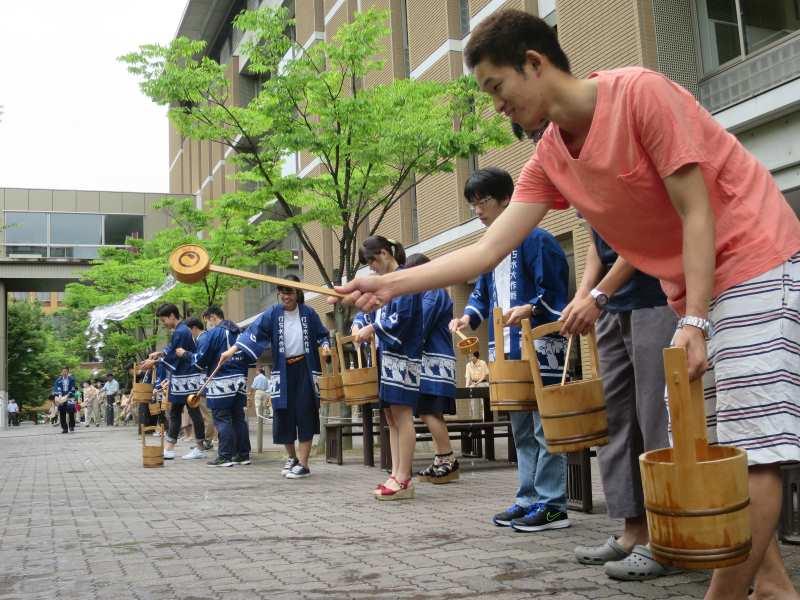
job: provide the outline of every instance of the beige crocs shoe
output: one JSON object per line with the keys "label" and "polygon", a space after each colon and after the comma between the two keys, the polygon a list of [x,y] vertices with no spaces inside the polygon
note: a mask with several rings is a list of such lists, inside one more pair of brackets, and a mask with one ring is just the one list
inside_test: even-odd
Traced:
{"label": "beige crocs shoe", "polygon": [[643,581],[679,573],[680,569],[661,564],[655,561],[648,546],[636,545],[628,556],[621,560],[605,563],[605,574],[612,579],[627,581]]}
{"label": "beige crocs shoe", "polygon": [[603,545],[597,546],[580,546],[576,547],[574,552],[576,558],[579,563],[587,565],[603,565],[608,562],[621,560],[627,557],[630,553],[617,542],[616,538],[612,536]]}

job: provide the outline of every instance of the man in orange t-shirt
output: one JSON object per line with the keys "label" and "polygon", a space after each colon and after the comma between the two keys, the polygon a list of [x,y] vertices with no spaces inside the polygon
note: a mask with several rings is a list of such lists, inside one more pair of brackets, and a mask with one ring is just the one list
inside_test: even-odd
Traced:
{"label": "man in orange t-shirt", "polygon": [[[349,295],[345,300],[368,312],[396,296],[466,281],[493,268],[553,209],[575,206],[626,263],[660,279],[672,307],[681,317],[672,345],[686,348],[691,378],[704,376],[710,439],[744,448],[748,455],[752,551],[744,564],[714,571],[706,599],[746,600],[751,582],[755,585],[754,597],[799,598],[786,573],[775,537],[782,492],[779,463],[800,460],[800,395],[795,392],[800,379],[800,224],[765,168],[730,135],[687,92],[659,74],[639,67],[599,72],[586,79],[576,79],[554,33],[542,20],[522,11],[499,10],[472,31],[464,56],[482,89],[491,95],[496,108],[541,143],[520,177],[512,203],[478,242],[411,270],[401,270],[385,276],[356,279],[336,289]],[[562,332],[571,334],[581,329],[580,307],[575,307]],[[611,270],[597,287],[611,296],[619,285]],[[708,371],[710,354],[714,369]]]}

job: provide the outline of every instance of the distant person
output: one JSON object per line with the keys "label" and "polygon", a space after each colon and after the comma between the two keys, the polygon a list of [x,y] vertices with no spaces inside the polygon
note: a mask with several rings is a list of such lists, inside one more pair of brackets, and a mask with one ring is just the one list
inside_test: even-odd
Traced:
{"label": "distant person", "polygon": [[75,426],[75,400],[74,396],[76,389],[76,383],[74,378],[70,373],[68,367],[63,367],[61,374],[55,381],[53,387],[54,401],[58,408],[59,418],[62,429],[62,433],[74,432]]}
{"label": "distant person", "polygon": [[487,363],[480,358],[480,353],[475,351],[466,366],[465,381],[466,387],[483,387],[488,386],[489,371]]}
{"label": "distant person", "polygon": [[268,419],[272,418],[272,414],[271,405],[268,392],[268,381],[263,367],[258,367],[256,376],[254,378],[250,388],[254,391],[254,402],[259,415],[263,415]]}
{"label": "distant person", "polygon": [[8,420],[9,426],[19,426],[19,407],[14,399],[10,399],[10,400],[7,406]]}
{"label": "distant person", "polygon": [[106,377],[106,381],[103,387],[103,392],[106,399],[106,426],[115,426],[114,413],[115,400],[120,388],[112,373],[107,373]]}

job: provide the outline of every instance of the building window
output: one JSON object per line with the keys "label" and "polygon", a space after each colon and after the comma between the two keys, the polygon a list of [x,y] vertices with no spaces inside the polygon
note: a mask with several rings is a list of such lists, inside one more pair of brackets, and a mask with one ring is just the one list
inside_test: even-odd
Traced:
{"label": "building window", "polygon": [[410,65],[409,26],[408,21],[407,0],[400,0],[401,24],[402,30],[401,34],[402,38],[402,52],[403,72],[406,77],[410,77],[411,70]]}
{"label": "building window", "polygon": [[36,300],[44,306],[49,306],[51,302],[51,296],[50,292],[36,292]]}
{"label": "building window", "polygon": [[106,245],[125,245],[127,237],[138,239],[143,237],[143,217],[136,215],[105,215],[104,222],[104,234],[103,243]]}
{"label": "building window", "polygon": [[51,214],[51,243],[58,244],[75,244],[98,245],[102,244],[102,216],[97,214]]}
{"label": "building window", "polygon": [[773,0],[766,2],[762,0],[696,0],[702,59],[704,72],[709,73],[730,62],[753,53],[800,29],[800,2],[796,0]]}
{"label": "building window", "polygon": [[459,6],[459,10],[460,30],[461,38],[464,38],[470,31],[470,13],[469,0],[460,0]]}
{"label": "building window", "polygon": [[8,228],[4,231],[6,244],[44,244],[48,242],[47,231],[47,213],[6,212],[5,215],[5,224]]}
{"label": "building window", "polygon": [[5,233],[5,255],[33,258],[62,258],[95,259],[101,246],[125,246],[127,238],[143,238],[144,217],[140,215],[111,214],[107,215],[88,213],[4,212],[4,220],[8,228]]}
{"label": "building window", "polygon": [[20,302],[24,302],[28,301],[29,296],[28,292],[14,292],[13,291],[12,296],[14,300]]}
{"label": "building window", "polygon": [[287,27],[284,33],[292,42],[296,42],[296,25],[294,21],[296,18],[296,11],[295,0],[283,0],[282,5],[288,12],[288,18],[293,21]]}

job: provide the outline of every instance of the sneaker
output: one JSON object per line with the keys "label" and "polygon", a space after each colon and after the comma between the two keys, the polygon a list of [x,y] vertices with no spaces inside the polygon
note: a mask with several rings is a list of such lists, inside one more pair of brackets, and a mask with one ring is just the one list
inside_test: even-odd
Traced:
{"label": "sneaker", "polygon": [[216,459],[207,462],[207,467],[230,467],[236,464],[233,459],[229,459],[218,457]]}
{"label": "sneaker", "polygon": [[207,440],[203,440],[202,447],[203,445],[203,450],[207,451],[212,449],[213,447],[213,443],[211,440],[205,439]]}
{"label": "sneaker", "polygon": [[308,477],[311,475],[310,470],[298,463],[284,476],[288,479],[296,479]]}
{"label": "sneaker", "polygon": [[524,517],[530,509],[515,504],[504,511],[495,515],[492,519],[492,521],[496,526],[507,527],[511,525],[512,520]]}
{"label": "sneaker", "polygon": [[182,456],[182,459],[188,460],[206,458],[207,456],[206,452],[194,446],[190,452]]}
{"label": "sneaker", "polygon": [[233,461],[235,465],[250,465],[251,463],[249,456],[235,455],[232,460]]}
{"label": "sneaker", "polygon": [[557,510],[553,510],[544,505],[534,505],[529,510],[527,514],[523,517],[512,520],[511,526],[515,531],[526,532],[535,532],[553,529],[557,529],[566,528],[570,526],[567,513]]}
{"label": "sneaker", "polygon": [[169,460],[175,459],[176,455],[175,449],[171,450],[165,449],[163,453],[163,455],[164,459]]}
{"label": "sneaker", "polygon": [[286,461],[281,471],[281,475],[285,477],[292,469],[294,467],[300,463],[297,458],[290,457]]}

